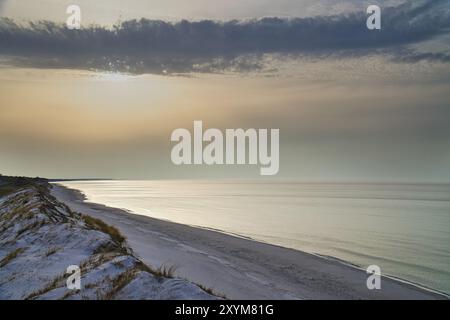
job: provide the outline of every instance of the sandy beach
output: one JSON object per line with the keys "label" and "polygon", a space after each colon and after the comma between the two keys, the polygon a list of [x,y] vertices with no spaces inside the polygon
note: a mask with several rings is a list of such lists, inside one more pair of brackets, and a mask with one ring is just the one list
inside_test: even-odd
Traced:
{"label": "sandy beach", "polygon": [[60,201],[65,203],[74,210],[100,219],[118,228],[138,256],[147,264],[158,267],[164,265],[177,267],[176,275],[210,288],[230,299],[445,299],[445,296],[405,282],[386,277],[382,278],[381,290],[368,290],[366,286],[367,275],[365,271],[344,262],[290,249],[259,242],[210,230],[183,225],[134,214],[120,209],[107,207],[103,205],[84,202],[84,197],[80,192],[55,184],[51,193]]}

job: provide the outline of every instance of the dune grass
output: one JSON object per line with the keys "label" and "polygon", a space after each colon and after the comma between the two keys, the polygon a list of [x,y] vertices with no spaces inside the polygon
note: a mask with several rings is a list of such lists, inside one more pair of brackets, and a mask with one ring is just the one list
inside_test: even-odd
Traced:
{"label": "dune grass", "polygon": [[213,289],[200,284],[196,284],[199,288],[211,295],[221,298],[226,299],[228,299],[225,295],[217,292]]}
{"label": "dune grass", "polygon": [[26,249],[22,248],[17,248],[6,255],[0,262],[0,268],[5,266],[6,265],[14,259],[21,253]]}
{"label": "dune grass", "polygon": [[159,269],[153,270],[153,274],[158,277],[170,278],[174,278],[177,267],[172,265],[173,266],[168,266],[164,264],[157,268]]}
{"label": "dune grass", "polygon": [[122,244],[126,239],[118,230],[118,229],[114,227],[107,224],[101,220],[87,215],[82,215],[82,218],[86,224],[96,230],[98,230],[108,234],[111,236],[112,240],[119,244]]}

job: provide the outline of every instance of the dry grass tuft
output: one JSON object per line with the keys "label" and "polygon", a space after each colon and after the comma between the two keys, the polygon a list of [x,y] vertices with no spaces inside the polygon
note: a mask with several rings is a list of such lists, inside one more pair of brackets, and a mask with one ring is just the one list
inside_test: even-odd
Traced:
{"label": "dry grass tuft", "polygon": [[213,289],[211,288],[206,287],[200,284],[196,284],[198,287],[209,294],[220,298],[227,299],[227,298],[224,294],[218,293]]}
{"label": "dry grass tuft", "polygon": [[82,215],[82,217],[86,224],[96,230],[97,230],[101,231],[110,235],[113,240],[114,241],[119,244],[122,244],[126,239],[116,228],[107,224],[101,220],[87,215]]}
{"label": "dry grass tuft", "polygon": [[46,258],[47,257],[52,255],[58,251],[60,249],[56,247],[52,247],[48,249],[47,249],[45,253]]}
{"label": "dry grass tuft", "polygon": [[6,255],[0,262],[0,268],[5,266],[6,265],[14,259],[26,249],[23,248],[18,248],[14,250]]}
{"label": "dry grass tuft", "polygon": [[164,264],[157,269],[152,271],[153,274],[158,277],[173,278],[175,277],[175,274],[177,267],[172,265],[173,266],[168,266]]}

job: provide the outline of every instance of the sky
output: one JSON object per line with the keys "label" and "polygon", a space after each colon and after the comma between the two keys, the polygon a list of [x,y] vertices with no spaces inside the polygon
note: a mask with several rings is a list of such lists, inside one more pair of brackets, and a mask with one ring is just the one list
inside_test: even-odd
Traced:
{"label": "sky", "polygon": [[[304,181],[450,183],[450,2],[438,0],[398,1],[290,1],[255,1],[195,0],[115,1],[0,0],[0,174],[56,178],[180,179],[259,178],[259,166],[174,166],[170,159],[170,133],[179,127],[192,130],[193,120],[202,120],[205,128],[280,128],[280,172],[272,179],[294,179]],[[82,11],[82,30],[69,30],[64,25],[67,4],[78,4]],[[382,30],[370,31],[366,28],[367,4],[379,4],[382,10]]]}
{"label": "sky", "polygon": [[85,22],[89,24],[108,25],[131,19],[139,19],[143,17],[151,19],[158,19],[169,21],[205,19],[222,20],[257,18],[268,16],[279,17],[304,17],[335,14],[352,11],[362,8],[366,8],[370,4],[379,4],[390,6],[401,3],[402,0],[381,0],[376,1],[356,0],[339,1],[333,0],[243,0],[237,1],[215,0],[192,0],[188,1],[176,0],[128,0],[125,5],[122,0],[41,0],[37,1],[29,0],[0,0],[0,3],[4,3],[3,8],[4,15],[15,19],[30,20],[47,20],[63,22],[67,19],[63,14],[68,5],[75,4],[79,5],[82,9]]}

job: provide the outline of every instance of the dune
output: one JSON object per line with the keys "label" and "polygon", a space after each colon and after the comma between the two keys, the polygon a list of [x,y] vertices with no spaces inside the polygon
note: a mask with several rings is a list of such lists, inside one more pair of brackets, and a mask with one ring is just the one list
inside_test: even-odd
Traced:
{"label": "dune", "polygon": [[[91,216],[75,212],[50,194],[51,185],[42,179],[14,178],[0,176],[0,299],[12,300],[33,299],[45,300],[64,299],[218,299],[197,285],[184,279],[174,277],[170,267],[155,268],[144,263],[136,256],[123,235],[115,228]],[[72,274],[67,272],[69,266],[75,266],[81,271],[80,288],[69,288],[67,282]]]}

